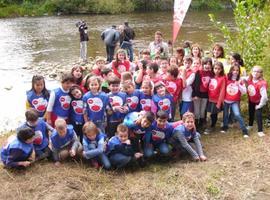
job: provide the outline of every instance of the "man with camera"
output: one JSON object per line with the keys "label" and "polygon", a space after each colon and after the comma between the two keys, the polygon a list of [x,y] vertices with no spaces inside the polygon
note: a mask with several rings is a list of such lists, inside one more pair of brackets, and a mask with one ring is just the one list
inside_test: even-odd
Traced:
{"label": "man with camera", "polygon": [[85,64],[87,61],[87,43],[89,40],[89,38],[87,32],[88,27],[87,26],[85,22],[84,21],[80,21],[76,23],[76,28],[77,26],[80,34],[80,57]]}
{"label": "man with camera", "polygon": [[167,58],[169,54],[169,50],[168,45],[167,43],[163,41],[163,37],[161,32],[160,31],[156,31],[155,34],[155,40],[149,44],[148,49],[150,50],[150,54],[151,58],[153,58],[158,55],[162,57],[166,57]]}

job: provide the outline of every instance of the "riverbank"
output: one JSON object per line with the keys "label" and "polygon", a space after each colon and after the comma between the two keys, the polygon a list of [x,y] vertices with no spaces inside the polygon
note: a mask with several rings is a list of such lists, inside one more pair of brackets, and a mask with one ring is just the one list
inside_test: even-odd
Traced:
{"label": "riverbank", "polygon": [[[124,3],[120,0],[113,0],[109,1],[105,0],[95,0],[85,1],[75,0],[65,1],[59,0],[55,1],[49,0],[45,0],[41,1],[17,1],[23,3],[11,4],[6,1],[0,1],[0,18],[14,17],[33,16],[63,15],[78,14],[118,14],[136,12],[165,11],[172,10],[173,6],[173,1],[171,0],[155,1],[157,0],[141,1],[129,0]],[[231,5],[229,0],[223,1],[219,1],[211,0],[207,1],[201,0],[194,0],[191,4],[191,9],[196,10],[203,10],[207,9],[212,10],[227,9],[231,9]]]}
{"label": "riverbank", "polygon": [[[152,161],[150,165],[145,168],[132,168],[121,171],[107,171],[102,170],[98,171],[88,166],[84,163],[70,161],[57,168],[51,163],[45,161],[35,164],[26,170],[17,171],[4,169],[0,165],[0,172],[1,186],[0,190],[2,199],[42,199],[46,200],[57,199],[65,200],[78,199],[178,199],[186,200],[187,199],[198,199],[202,200],[211,199],[224,199],[229,200],[252,199],[258,199],[262,200],[270,199],[270,168],[269,164],[270,160],[269,153],[270,138],[268,129],[264,138],[259,138],[254,131],[249,139],[244,139],[239,131],[234,132],[230,131],[226,134],[222,134],[218,132],[207,136],[202,136],[202,140],[206,154],[209,160],[205,162],[194,163],[187,157],[181,157],[175,158],[168,162]],[[7,136],[0,136],[0,145],[1,147]]]}

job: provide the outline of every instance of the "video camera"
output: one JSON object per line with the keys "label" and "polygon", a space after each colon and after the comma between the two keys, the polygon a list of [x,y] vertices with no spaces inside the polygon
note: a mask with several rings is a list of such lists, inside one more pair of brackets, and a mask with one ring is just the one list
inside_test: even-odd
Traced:
{"label": "video camera", "polygon": [[88,28],[85,22],[86,21],[80,21],[75,24],[77,28],[78,27],[79,29],[86,30]]}

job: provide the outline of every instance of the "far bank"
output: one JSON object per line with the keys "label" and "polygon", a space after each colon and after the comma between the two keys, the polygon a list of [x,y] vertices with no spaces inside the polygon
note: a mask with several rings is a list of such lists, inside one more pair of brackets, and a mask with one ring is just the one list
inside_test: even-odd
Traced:
{"label": "far bank", "polygon": [[[162,11],[167,11],[172,10],[174,1],[172,0],[130,0],[113,0],[109,1],[105,0],[87,0],[89,1],[81,0],[72,0],[68,1],[60,0],[17,0],[12,2],[7,0],[2,0],[4,1],[0,1],[0,18],[14,17],[31,16],[63,15],[78,14],[118,14],[135,12]],[[216,10],[227,9],[231,8],[231,4],[229,0],[222,1],[220,0],[217,1],[213,0],[206,1],[202,0],[193,0],[191,5],[191,9],[196,10]]]}

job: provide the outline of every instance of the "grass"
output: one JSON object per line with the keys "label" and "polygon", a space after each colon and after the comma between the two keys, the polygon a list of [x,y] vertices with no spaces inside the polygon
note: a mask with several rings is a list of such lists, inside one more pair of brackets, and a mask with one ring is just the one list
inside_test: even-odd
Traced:
{"label": "grass", "polygon": [[[270,199],[270,147],[270,138],[269,134],[263,138],[259,138],[256,134],[252,133],[250,139],[243,139],[241,133],[235,128],[226,134],[216,133],[202,137],[202,142],[204,146],[204,150],[209,160],[206,162],[194,162],[187,156],[175,158],[167,162],[154,160],[145,168],[133,168],[117,171],[113,171],[95,170],[84,163],[76,162],[68,162],[57,168],[51,163],[44,161],[37,163],[26,170],[8,170],[0,168],[1,189],[0,187],[1,199],[79,199],[201,199],[226,199],[230,200],[239,199]],[[2,136],[0,139],[0,145],[2,145],[7,136]]]}

